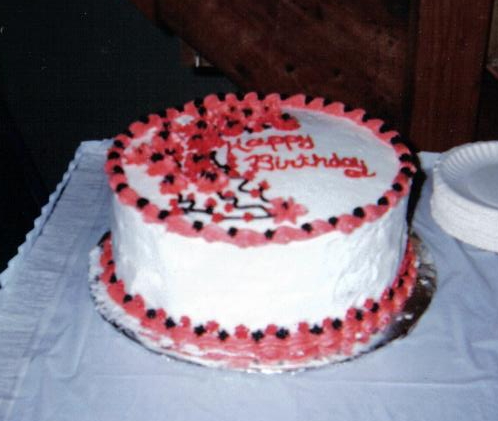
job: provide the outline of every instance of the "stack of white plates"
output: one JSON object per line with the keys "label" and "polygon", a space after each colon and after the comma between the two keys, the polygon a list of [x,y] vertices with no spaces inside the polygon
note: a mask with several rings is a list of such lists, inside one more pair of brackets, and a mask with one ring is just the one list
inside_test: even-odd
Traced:
{"label": "stack of white plates", "polygon": [[498,141],[484,141],[459,146],[441,155],[434,168],[434,191],[431,200],[431,210],[433,218],[446,232],[462,241],[483,249],[498,252]]}

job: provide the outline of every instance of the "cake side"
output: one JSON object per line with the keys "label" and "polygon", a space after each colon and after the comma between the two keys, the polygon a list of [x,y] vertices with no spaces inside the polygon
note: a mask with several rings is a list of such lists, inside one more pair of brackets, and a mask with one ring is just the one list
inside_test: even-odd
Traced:
{"label": "cake side", "polygon": [[241,248],[222,242],[207,243],[203,238],[190,238],[174,233],[166,234],[161,226],[145,223],[138,212],[114,199],[112,223],[114,257],[117,278],[125,280],[129,293],[145,297],[148,308],[165,308],[174,319],[187,314],[193,323],[202,324],[214,319],[229,332],[233,332],[238,325],[242,324],[253,330],[263,328],[271,322],[295,331],[299,322],[320,323],[326,317],[343,317],[348,308],[362,306],[367,298],[380,296],[384,289],[393,282],[405,251],[407,227],[405,219],[407,198],[374,223],[364,225],[348,235],[338,232],[303,241],[257,247]]}
{"label": "cake side", "polygon": [[149,308],[143,296],[128,294],[124,280],[118,280],[115,274],[115,265],[110,232],[108,232],[91,253],[90,286],[98,307],[104,317],[124,330],[126,334],[140,342],[151,350],[208,366],[271,372],[319,366],[333,362],[343,361],[373,349],[384,341],[392,325],[402,313],[415,288],[417,276],[417,264],[416,249],[410,241],[404,258],[396,277],[378,299],[368,298],[362,306],[349,308],[343,318],[325,317],[321,323],[311,324],[301,321],[296,332],[275,324],[269,324],[265,329],[251,330],[244,325],[238,325],[233,333],[228,332],[214,320],[202,324],[194,325],[187,315],[174,319],[165,309]]}

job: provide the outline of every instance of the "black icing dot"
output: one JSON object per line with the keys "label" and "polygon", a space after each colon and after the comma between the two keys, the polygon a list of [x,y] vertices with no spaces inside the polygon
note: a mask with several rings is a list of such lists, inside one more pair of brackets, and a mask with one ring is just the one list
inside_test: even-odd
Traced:
{"label": "black icing dot", "polygon": [[313,334],[318,335],[323,333],[323,328],[315,324],[309,331]]}
{"label": "black icing dot", "polygon": [[377,204],[383,206],[385,206],[389,204],[388,198],[384,196],[382,196],[382,197],[378,199]]}
{"label": "black icing dot", "polygon": [[113,167],[113,172],[116,174],[124,174],[124,171],[122,167],[117,165]]}
{"label": "black icing dot", "polygon": [[280,328],[275,334],[277,338],[281,339],[285,339],[289,334],[289,332],[288,330],[284,328]]}
{"label": "black icing dot", "polygon": [[122,141],[118,140],[115,140],[114,142],[114,146],[118,148],[124,149],[125,147]]}
{"label": "black icing dot", "polygon": [[313,228],[311,224],[310,223],[306,223],[301,226],[301,229],[309,233],[313,230]]}
{"label": "black icing dot", "polygon": [[198,231],[202,230],[203,226],[203,223],[200,221],[194,221],[193,226],[193,228],[197,231]]}
{"label": "black icing dot", "polygon": [[332,104],[333,102],[331,98],[325,98],[324,101],[324,106],[326,106]]}
{"label": "black icing dot", "polygon": [[197,163],[206,158],[205,155],[199,154],[194,154],[192,157],[192,161],[195,163]]}
{"label": "black icing dot", "polygon": [[401,173],[402,173],[408,177],[410,178],[413,177],[414,173],[412,172],[410,168],[406,167],[404,167],[401,169]]}
{"label": "black icing dot", "polygon": [[355,316],[356,320],[361,321],[363,320],[363,312],[361,310],[357,310]]}
{"label": "black icing dot", "polygon": [[169,174],[165,176],[163,180],[163,183],[169,184],[173,184],[175,181],[175,176],[173,174]]}
{"label": "black icing dot", "polygon": [[389,289],[388,298],[390,300],[392,300],[394,296],[395,292],[392,288]]}
{"label": "black icing dot", "polygon": [[364,208],[358,207],[353,210],[353,214],[354,216],[359,218],[363,218],[365,217],[365,213],[363,209]]}
{"label": "black icing dot", "polygon": [[146,313],[146,317],[150,319],[154,319],[157,315],[156,310],[152,309],[148,309]]}
{"label": "black icing dot", "polygon": [[328,219],[329,224],[332,224],[330,225],[335,226],[337,224],[338,220],[338,218],[336,217],[332,217]]}
{"label": "black icing dot", "polygon": [[111,160],[120,158],[120,154],[118,152],[114,151],[113,151],[109,153],[107,157],[108,160]]}
{"label": "black icing dot", "polygon": [[118,193],[122,191],[124,189],[128,187],[128,184],[124,183],[119,183],[116,187],[116,192]]}
{"label": "black icing dot", "polygon": [[115,274],[113,273],[110,278],[109,281],[112,284],[117,282],[117,278]]}
{"label": "black icing dot", "polygon": [[369,310],[373,313],[376,313],[379,309],[379,305],[376,301],[372,306],[373,307]]}
{"label": "black icing dot", "polygon": [[261,340],[264,336],[264,333],[260,330],[258,330],[252,333],[252,338],[257,342]]}
{"label": "black icing dot", "polygon": [[232,128],[233,127],[237,124],[240,123],[236,120],[228,120],[226,124],[228,128]]}
{"label": "black icing dot", "polygon": [[412,162],[413,160],[413,159],[412,155],[405,153],[400,156],[399,159],[402,162]]}
{"label": "black icing dot", "polygon": [[281,116],[281,117],[283,121],[287,121],[291,119],[292,118],[290,114],[288,113],[283,113]]}
{"label": "black icing dot", "polygon": [[227,339],[229,335],[225,330],[221,330],[218,334],[218,338],[222,341],[226,340]]}
{"label": "black icing dot", "polygon": [[230,227],[228,230],[228,235],[232,237],[234,237],[237,233],[238,232],[237,228],[233,227]]}
{"label": "black icing dot", "polygon": [[167,130],[161,130],[163,131],[159,132],[159,136],[163,138],[163,139],[167,139],[169,136],[170,132]]}
{"label": "black icing dot", "polygon": [[161,210],[158,214],[158,219],[163,220],[167,217],[169,216],[170,212],[167,210]]}
{"label": "black icing dot", "polygon": [[336,318],[332,323],[332,325],[334,329],[338,330],[342,328],[342,322],[341,320]]}
{"label": "black icing dot", "polygon": [[402,143],[402,140],[400,136],[398,135],[396,136],[395,136],[390,140],[391,144],[395,145],[396,144]]}
{"label": "black icing dot", "polygon": [[132,300],[133,298],[130,294],[126,294],[123,298],[123,303],[126,303]]}
{"label": "black icing dot", "polygon": [[149,200],[145,198],[142,197],[137,200],[137,207],[140,209],[142,209],[149,204]]}
{"label": "black icing dot", "polygon": [[253,110],[250,108],[245,108],[243,109],[242,110],[242,111],[245,117],[248,117],[252,115],[253,114]]}
{"label": "black icing dot", "polygon": [[202,120],[199,120],[196,124],[196,126],[200,129],[205,129],[207,128],[207,124],[206,121]]}
{"label": "black icing dot", "polygon": [[400,289],[404,284],[404,278],[400,277],[402,278],[399,278],[397,285]]}
{"label": "black icing dot", "polygon": [[401,184],[399,183],[395,183],[392,185],[392,189],[395,191],[399,192],[403,190],[403,188]]}
{"label": "black icing dot", "polygon": [[267,239],[272,239],[275,233],[275,231],[273,230],[267,229],[269,230],[266,230],[264,234]]}
{"label": "black icing dot", "polygon": [[176,325],[175,321],[170,317],[168,317],[165,321],[165,325],[167,329],[169,329],[175,327]]}
{"label": "black icing dot", "polygon": [[164,155],[160,153],[154,153],[151,157],[152,162],[156,162],[160,161],[164,159]]}
{"label": "black icing dot", "polygon": [[206,330],[204,326],[203,325],[199,325],[194,328],[194,330],[195,334],[199,336],[200,336],[206,332]]}
{"label": "black icing dot", "polygon": [[204,106],[200,106],[199,105],[198,110],[199,115],[203,116],[204,115],[205,115],[207,111],[205,107]]}
{"label": "black icing dot", "polygon": [[371,116],[367,113],[365,113],[362,117],[362,121],[365,122],[366,122],[371,119]]}

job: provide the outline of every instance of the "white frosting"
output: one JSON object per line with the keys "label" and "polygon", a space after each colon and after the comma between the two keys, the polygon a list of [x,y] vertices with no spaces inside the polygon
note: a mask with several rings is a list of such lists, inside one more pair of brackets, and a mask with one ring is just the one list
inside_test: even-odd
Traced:
{"label": "white frosting", "polygon": [[232,330],[241,323],[252,329],[264,328],[270,323],[293,328],[301,321],[320,323],[326,317],[342,317],[350,306],[361,306],[367,297],[378,297],[394,279],[405,249],[406,237],[406,198],[400,204],[374,223],[367,223],[347,236],[337,231],[308,241],[294,242],[284,245],[272,244],[262,247],[240,248],[224,242],[208,243],[200,238],[189,238],[166,232],[162,226],[144,223],[140,214],[133,208],[114,200],[113,247],[117,276],[125,281],[128,293],[143,295],[148,308],[164,308],[172,318],[188,315],[194,324],[215,320],[227,330]]}
{"label": "white frosting", "polygon": [[[128,293],[142,295],[148,308],[164,308],[170,317],[177,318],[187,315],[195,325],[214,320],[230,332],[240,323],[251,329],[263,329],[270,323],[295,329],[298,322],[321,323],[325,317],[343,317],[349,306],[362,306],[366,298],[379,296],[394,279],[405,250],[407,228],[405,218],[407,201],[406,197],[375,222],[367,222],[348,235],[336,230],[305,241],[293,241],[284,245],[272,243],[262,246],[243,248],[223,241],[209,242],[202,238],[192,238],[168,232],[163,224],[146,223],[136,208],[122,204],[116,197],[113,202],[112,225],[114,259],[118,278],[123,279]],[[249,154],[264,153],[282,159],[298,159],[299,154],[313,154],[330,158],[334,152],[339,158],[356,157],[370,177],[352,178],[344,176],[344,168],[310,167],[280,171],[259,170],[256,182],[264,179],[269,182],[268,198],[292,198],[307,209],[307,213],[299,216],[296,223],[284,220],[283,224],[298,227],[303,223],[351,212],[356,207],[375,203],[390,186],[400,165],[392,147],[379,141],[367,128],[359,127],[349,120],[317,112],[289,109],[289,113],[298,118],[301,128],[290,132],[264,131],[264,136],[293,134],[312,137],[314,148],[310,150],[282,145],[275,150],[272,146],[259,146],[250,153],[235,151],[241,169]],[[160,208],[165,208],[174,195],[162,194],[160,188],[161,176],[148,176],[144,165],[123,165],[130,186]],[[249,221],[240,220],[220,221],[223,229],[232,226],[250,228],[259,231],[277,227],[272,218]],[[263,136],[257,133],[226,139],[232,144]],[[209,224],[211,215],[195,213],[186,216]],[[135,146],[151,140],[154,130],[150,130],[141,138],[132,142]],[[215,195],[203,195],[190,186],[198,204]],[[236,190],[238,185],[231,179],[229,188]]]}

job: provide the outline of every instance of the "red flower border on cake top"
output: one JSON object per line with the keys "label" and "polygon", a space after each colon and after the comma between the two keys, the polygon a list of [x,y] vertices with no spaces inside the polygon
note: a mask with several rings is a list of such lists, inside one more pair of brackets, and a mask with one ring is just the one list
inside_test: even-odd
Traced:
{"label": "red flower border on cake top", "polygon": [[100,273],[95,281],[102,283],[109,298],[128,315],[136,319],[147,332],[148,339],[161,343],[164,338],[171,344],[167,348],[180,353],[189,353],[189,347],[194,346],[196,350],[202,352],[202,359],[215,361],[226,360],[229,366],[241,368],[247,367],[254,363],[273,365],[285,361],[299,364],[314,359],[328,358],[332,356],[352,357],[356,345],[369,343],[374,334],[381,333],[393,322],[393,318],[402,311],[415,286],[417,274],[416,265],[417,260],[413,246],[408,242],[406,252],[395,279],[384,291],[378,299],[368,298],[361,307],[350,307],[343,318],[326,318],[315,323],[302,321],[294,329],[274,324],[269,324],[253,331],[241,324],[230,332],[213,319],[194,326],[187,314],[173,319],[166,309],[149,307],[143,297],[138,294],[132,295],[126,291],[124,282],[116,277],[112,249],[111,235],[108,231],[99,242],[100,252],[99,261]]}
{"label": "red flower border on cake top", "polygon": [[[105,167],[111,187],[122,203],[135,207],[147,222],[165,225],[168,231],[191,237],[201,237],[208,241],[222,241],[242,247],[267,245],[272,243],[285,244],[293,241],[310,239],[335,230],[348,234],[367,222],[375,221],[408,194],[412,179],[417,170],[415,159],[396,131],[389,130],[381,120],[369,118],[362,109],[349,110],[343,103],[297,95],[286,98],[274,93],[260,99],[254,92],[241,97],[231,94],[220,96],[210,95],[203,99],[187,103],[182,109],[170,108],[161,114],[151,114],[142,122],[133,123],[127,132],[117,136],[109,149]],[[258,134],[272,127],[282,131],[298,128],[300,124],[290,114],[281,112],[284,107],[319,111],[350,120],[359,126],[367,128],[382,142],[391,145],[399,160],[399,169],[388,190],[376,202],[357,207],[347,214],[326,216],[322,219],[311,220],[296,226],[281,223],[287,221],[295,225],[298,218],[307,214],[304,204],[296,203],[292,197],[267,199],[266,195],[270,186],[266,179],[251,187],[256,171],[247,170],[242,175],[237,171],[236,158],[229,152],[224,163],[216,155],[216,148],[223,145],[222,136],[236,136],[245,132]],[[146,165],[148,175],[162,175],[161,193],[175,195],[166,208],[160,208],[146,197],[141,197],[129,184],[123,165]],[[232,226],[222,227],[219,222],[241,219],[247,222],[262,218],[272,218],[277,227],[263,231]],[[208,200],[200,204],[193,193],[184,194],[186,187],[194,181],[198,191],[210,195]],[[267,141],[288,145],[292,142],[306,143],[307,139],[288,136],[274,136]],[[154,133],[151,144],[132,145],[133,140],[150,131]],[[363,169],[343,168],[346,176],[373,176]],[[239,205],[238,194],[255,199],[251,205]],[[228,179],[239,179],[237,193],[228,189]],[[210,216],[210,221],[194,220],[186,214]],[[188,123],[180,123],[175,120],[186,115],[189,119]]]}

